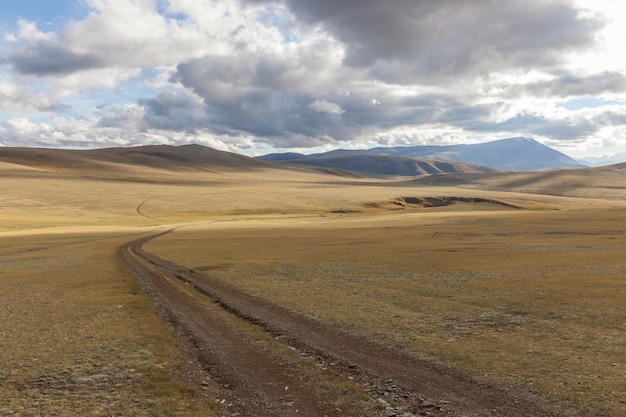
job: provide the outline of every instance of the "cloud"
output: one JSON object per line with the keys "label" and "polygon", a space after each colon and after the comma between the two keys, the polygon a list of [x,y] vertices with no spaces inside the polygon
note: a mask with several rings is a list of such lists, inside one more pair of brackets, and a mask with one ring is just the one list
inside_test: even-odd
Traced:
{"label": "cloud", "polygon": [[[476,75],[509,69],[548,68],[560,62],[564,54],[590,47],[594,44],[594,35],[604,24],[598,17],[581,13],[568,1],[555,0],[520,2],[505,2],[474,0],[444,0],[435,2],[427,0],[395,0],[388,2],[373,0],[349,0],[338,2],[334,0],[283,0],[284,4],[304,23],[322,28],[345,46],[347,66],[366,69],[371,76],[389,83],[419,83],[432,79],[472,74]],[[272,2],[268,0],[242,0],[248,4],[256,5]]]}
{"label": "cloud", "polygon": [[553,97],[562,98],[592,95],[597,95],[605,93],[610,93],[617,94],[626,92],[626,77],[621,73],[613,71],[603,71],[605,72],[588,75],[582,75],[570,73],[558,74],[550,80],[540,81],[503,87],[504,94],[514,97],[518,97],[523,95],[535,97]]}
{"label": "cloud", "polygon": [[[240,152],[244,149],[251,147],[252,140],[246,137],[232,138],[215,135],[208,136],[207,132],[199,131],[195,133],[151,129],[143,131],[125,129],[125,125],[108,126],[95,124],[89,120],[73,118],[56,118],[50,123],[35,123],[25,118],[16,117],[0,122],[0,146],[50,147],[73,148],[94,148],[167,144],[178,145],[197,143],[218,149],[236,152]],[[130,109],[125,110],[133,113]],[[135,125],[131,123],[126,126]]]}
{"label": "cloud", "polygon": [[46,94],[33,92],[26,86],[14,83],[7,79],[0,79],[0,108],[6,112],[11,110],[16,111],[58,112],[69,111],[70,107],[65,105],[53,102]]}
{"label": "cloud", "polygon": [[62,33],[54,34],[41,32],[34,23],[21,21],[18,33],[13,35],[14,48],[8,55],[7,60],[18,73],[42,76],[58,76],[91,69],[118,67],[128,68],[150,66],[172,65],[182,59],[206,52],[208,48],[201,46],[201,40],[210,45],[211,35],[186,23],[161,14],[154,1],[138,0],[87,0],[93,11],[83,20],[71,21]]}
{"label": "cloud", "polygon": [[309,105],[309,108],[319,113],[340,114],[346,113],[339,105],[321,99],[317,99]]}
{"label": "cloud", "polygon": [[235,0],[207,0],[166,2],[153,0],[84,0],[93,11],[82,20],[70,21],[61,33],[48,33],[40,31],[34,23],[20,20],[18,31],[8,36],[11,45],[6,60],[18,73],[39,76],[60,76],[91,69],[112,68],[140,68],[154,66],[172,66],[190,59],[207,55],[229,55],[242,48],[264,49],[276,44],[281,38],[277,30],[264,25],[251,16],[246,16],[239,12],[239,6]]}
{"label": "cloud", "polygon": [[570,117],[550,119],[542,115],[532,114],[520,114],[515,117],[500,123],[490,125],[485,125],[476,130],[496,131],[527,132],[532,135],[537,135],[554,139],[563,140],[571,140],[589,136],[593,134],[599,130],[598,125],[591,120],[579,117]]}
{"label": "cloud", "polygon": [[[561,62],[565,53],[590,47],[602,22],[593,16],[584,16],[569,3],[560,1],[532,2],[524,7],[507,2],[446,2],[396,1],[393,8],[376,1],[310,2],[291,0],[276,2],[256,0],[244,2],[255,7],[270,4],[283,4],[316,34],[316,42],[306,43],[306,38],[301,38],[301,45],[275,51],[271,54],[242,51],[235,56],[206,56],[179,64],[174,79],[203,98],[209,117],[209,125],[222,134],[252,134],[259,141],[276,146],[289,146],[291,138],[298,138],[297,145],[317,146],[321,141],[352,141],[390,129],[444,125],[486,131],[497,128],[548,135],[572,136],[577,126],[584,135],[593,130],[583,122],[537,126],[538,120],[517,115],[504,122],[494,122],[496,115],[504,105],[500,102],[481,103],[467,91],[446,94],[434,84],[426,88],[435,92],[398,93],[398,85],[421,85],[442,78],[452,79],[452,85],[495,71],[511,70],[517,73],[539,68],[548,71]],[[619,77],[606,74],[579,80],[588,87],[591,80],[610,89],[619,87]],[[546,89],[539,82],[528,89]],[[570,78],[570,92],[576,94],[572,81],[576,75]],[[384,83],[372,82],[373,77]]]}
{"label": "cloud", "polygon": [[348,130],[342,123],[341,118],[333,117],[342,113],[328,101],[324,111],[320,111],[322,102],[318,95],[331,94],[344,73],[336,60],[325,59],[325,53],[333,48],[332,44],[320,43],[315,48],[291,47],[274,54],[266,54],[255,51],[242,52],[235,56],[209,56],[192,60],[179,64],[172,80],[191,90],[201,98],[206,108],[206,120],[213,130],[221,134],[250,134],[273,144],[286,144],[285,138],[293,138],[301,147],[307,138],[311,146],[348,138]]}
{"label": "cloud", "polygon": [[97,124],[98,127],[118,128],[145,132],[150,130],[188,132],[192,133],[209,127],[210,123],[206,107],[197,96],[184,89],[165,90],[153,98],[140,99],[137,103],[124,105],[118,108],[101,110],[110,114],[101,117]]}
{"label": "cloud", "polygon": [[[626,78],[619,66],[593,70],[576,60],[596,47],[606,20],[579,7],[585,3],[566,0],[533,0],[526,2],[483,0],[318,0],[84,0],[91,11],[80,19],[70,20],[55,33],[39,29],[35,23],[20,20],[14,33],[5,34],[0,65],[0,105],[5,109],[0,129],[4,142],[74,146],[89,143],[99,146],[195,141],[233,150],[261,148],[360,147],[374,143],[402,144],[472,140],[510,134],[569,141],[586,138],[625,124],[620,98],[626,93]],[[594,97],[597,108],[591,112],[574,104],[581,98]],[[556,99],[574,103],[560,107]]]}
{"label": "cloud", "polygon": [[[274,19],[284,13],[281,5],[291,11],[299,23],[320,30],[298,31],[298,41],[315,37],[331,39],[341,44],[336,50],[347,67],[366,71],[369,76],[394,84],[420,83],[432,79],[470,74],[477,75],[509,69],[548,68],[562,61],[564,54],[581,50],[594,45],[594,34],[602,27],[603,21],[596,17],[580,13],[568,0],[536,0],[522,3],[473,0],[446,0],[435,2],[424,0],[393,0],[392,4],[375,0],[312,1],[304,0],[241,0],[243,4],[266,7],[243,13],[235,0],[166,2],[166,7],[158,7],[161,2],[145,0],[88,0],[93,11],[83,20],[70,22],[61,34],[40,32],[33,23],[22,21],[15,37],[19,45],[7,58],[17,72],[41,76],[64,74],[95,68],[175,65],[189,59],[212,55],[230,55],[242,50],[261,50],[267,52],[280,46],[286,40],[280,30],[293,30],[294,22],[283,17],[291,27],[280,26]],[[309,63],[315,73],[315,62]]]}
{"label": "cloud", "polygon": [[[250,53],[232,57],[208,57],[187,62],[178,66],[174,80],[195,92],[205,102],[207,115],[206,125],[223,134],[249,134],[256,137],[258,141],[280,147],[289,145],[289,138],[298,138],[298,147],[304,146],[304,138],[309,138],[310,146],[352,140],[386,129],[402,126],[418,126],[425,123],[433,124],[459,123],[462,119],[488,117],[492,105],[476,104],[469,98],[463,99],[450,94],[434,93],[406,95],[400,94],[402,90],[383,85],[363,84],[361,79],[347,80],[341,75],[341,67],[334,75],[332,63],[327,69],[320,65],[318,74],[307,74],[303,69],[308,68],[296,53],[270,57]],[[269,67],[274,69],[272,77],[260,76]],[[337,91],[338,85],[348,91]],[[302,76],[303,82],[293,81]],[[301,91],[295,90],[295,86],[301,86]]]}
{"label": "cloud", "polygon": [[14,53],[8,57],[17,72],[28,75],[48,75],[67,74],[87,69],[100,68],[105,66],[105,62],[96,55],[91,53],[76,53],[54,42],[47,40],[43,40],[38,42],[27,48]]}
{"label": "cloud", "polygon": [[573,111],[559,111],[551,113],[542,113],[530,110],[520,112],[513,116],[500,121],[489,122],[483,119],[466,119],[461,125],[465,131],[482,132],[523,132],[528,135],[540,137],[550,140],[554,143],[563,142],[582,142],[594,138],[602,132],[619,131],[626,123],[626,109],[619,105],[606,105],[592,108],[583,108]]}

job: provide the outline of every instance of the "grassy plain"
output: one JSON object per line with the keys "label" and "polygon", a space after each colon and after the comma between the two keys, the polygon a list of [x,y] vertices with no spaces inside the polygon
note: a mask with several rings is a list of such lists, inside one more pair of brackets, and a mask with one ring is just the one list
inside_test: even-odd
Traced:
{"label": "grassy plain", "polygon": [[222,223],[180,229],[149,244],[148,249],[298,311],[403,350],[499,386],[527,389],[551,400],[558,415],[626,416],[626,308],[623,301],[626,297],[626,212],[622,209],[591,209],[554,211],[499,210],[478,204],[389,214],[336,216],[316,219],[252,220],[236,225]]}
{"label": "grassy plain", "polygon": [[39,415],[131,415],[135,416],[212,415],[211,407],[215,408],[215,400],[204,397],[180,380],[171,378],[170,371],[183,369],[177,353],[177,345],[154,314],[152,306],[118,257],[116,247],[138,235],[138,230],[101,230],[81,227],[77,228],[55,229],[53,233],[19,232],[0,234],[0,297],[2,304],[0,317],[0,415],[34,416]]}
{"label": "grassy plain", "polygon": [[[626,416],[626,316],[625,205],[612,194],[624,189],[620,171],[600,190],[587,174],[571,177],[508,178],[506,184],[494,177],[466,184],[457,177],[433,178],[431,182],[369,180],[278,170],[219,172],[167,171],[139,167],[108,178],[105,173],[54,171],[1,163],[0,168],[0,394],[0,415],[67,415],[70,410],[81,415],[214,415],[215,399],[189,388],[180,376],[184,370],[179,347],[116,254],[118,246],[141,235],[179,226],[176,232],[151,241],[148,250],[229,281],[245,289],[302,312],[494,384],[531,390],[550,400],[562,415]],[[446,207],[389,211],[391,199],[409,196],[452,196],[496,199],[524,208],[514,209],[487,203],[457,203]]]}

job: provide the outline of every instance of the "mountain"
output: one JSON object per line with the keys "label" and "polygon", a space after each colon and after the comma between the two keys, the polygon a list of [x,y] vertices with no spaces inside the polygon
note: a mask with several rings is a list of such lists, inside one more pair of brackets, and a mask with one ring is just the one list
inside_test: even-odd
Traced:
{"label": "mountain", "polygon": [[568,156],[529,138],[517,137],[478,144],[466,145],[434,146],[401,147],[391,148],[376,148],[370,151],[375,152],[380,152],[404,156],[437,158],[490,166],[499,169],[514,171],[531,171],[549,169],[580,168],[584,166]]}
{"label": "mountain", "polygon": [[579,160],[580,163],[591,166],[604,166],[613,165],[626,162],[626,153],[622,152],[623,153],[619,153],[612,155],[606,155],[602,157],[588,157],[583,160]]}
{"label": "mountain", "polygon": [[293,153],[268,155],[256,158],[218,150],[199,145],[186,145],[180,146],[160,145],[80,150],[0,147],[0,162],[19,165],[51,171],[74,173],[85,176],[112,177],[141,176],[146,172],[161,173],[169,176],[173,172],[198,171],[212,172],[247,171],[270,168],[331,173],[335,175],[359,175],[369,177],[412,176],[448,173],[490,173],[506,170],[528,171],[583,166],[570,158],[531,139],[515,138],[475,145],[431,146],[380,148],[365,150],[338,150],[316,155],[305,155]]}
{"label": "mountain", "polygon": [[455,173],[492,173],[500,171],[493,168],[460,162],[399,156],[371,153],[360,151],[344,151],[340,150],[318,155],[307,156],[298,154],[287,157],[283,154],[275,154],[260,158],[269,161],[296,165],[338,169],[344,170],[368,177],[413,176],[432,174]]}
{"label": "mountain", "polygon": [[[499,170],[518,171],[529,171],[570,168],[581,168],[585,166],[566,155],[529,138],[517,137],[479,144],[439,146],[382,147],[365,150],[339,150],[321,154],[310,155],[292,154],[271,154],[258,158],[263,160],[284,163],[292,163],[316,165],[324,158],[331,157],[337,163],[349,161],[359,155],[384,155],[405,158],[426,158],[430,160],[445,161],[453,161],[477,166],[476,171],[470,172],[483,172],[484,167],[491,167]],[[335,165],[335,168],[351,169],[349,167]],[[387,171],[387,175],[393,175],[391,171]],[[394,175],[405,175],[399,172]],[[360,173],[367,175],[364,171]]]}

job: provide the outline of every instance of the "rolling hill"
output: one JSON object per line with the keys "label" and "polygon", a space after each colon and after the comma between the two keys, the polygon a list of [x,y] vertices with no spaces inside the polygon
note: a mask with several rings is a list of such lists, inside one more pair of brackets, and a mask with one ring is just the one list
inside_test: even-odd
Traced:
{"label": "rolling hill", "polygon": [[245,171],[264,169],[296,170],[347,176],[381,177],[396,176],[417,176],[429,174],[486,172],[491,173],[499,170],[459,162],[374,154],[345,151],[323,156],[308,158],[301,163],[297,158],[288,164],[280,163],[218,150],[199,145],[172,146],[168,145],[153,145],[149,146],[109,148],[88,150],[74,150],[39,148],[0,148],[0,162],[14,164],[32,168],[79,174],[89,176],[113,177],[127,175],[132,172],[156,170],[171,172],[201,171],[210,172]]}
{"label": "rolling hill", "polygon": [[544,195],[573,197],[593,199],[618,200],[626,200],[626,163],[588,168],[581,168],[527,172],[504,172],[493,174],[453,174],[442,176],[436,176],[422,177],[406,181],[405,184],[412,186],[431,186],[458,187],[474,189]]}
{"label": "rolling hill", "polygon": [[274,165],[269,163],[238,154],[217,150],[199,145],[172,146],[168,145],[153,145],[147,146],[120,148],[110,148],[87,150],[76,150],[33,148],[0,148],[0,161],[35,168],[59,171],[84,172],[98,172],[115,170],[134,169],[139,167],[163,170],[177,171],[196,170],[210,171],[217,170],[246,170],[263,168]]}
{"label": "rolling hill", "polygon": [[243,171],[263,169],[299,170],[329,173],[337,175],[353,175],[376,178],[400,176],[417,176],[441,174],[478,173],[496,173],[504,170],[517,171],[528,171],[584,167],[572,159],[531,139],[514,138],[476,145],[428,146],[377,148],[366,150],[337,150],[321,154],[307,155],[294,153],[272,154],[255,158],[198,145],[185,145],[181,146],[159,145],[81,150],[12,147],[0,148],[0,162],[59,172],[70,172],[90,176],[120,176],[141,170],[154,170],[170,172],[201,171],[210,172]]}
{"label": "rolling hill", "polygon": [[347,172],[355,172],[367,177],[414,176],[414,179],[388,182],[404,186],[438,186],[563,196],[613,199],[626,198],[626,164],[589,168],[580,168],[519,172],[504,172],[492,168],[464,163],[351,151],[337,151],[322,155],[299,158],[291,154],[288,164],[261,160],[197,145],[171,146],[159,145],[128,148],[114,148],[87,150],[75,150],[32,148],[0,148],[0,167],[3,175],[14,175],[19,171],[20,175],[39,176],[52,172],[64,175],[103,178],[158,181],[174,181],[174,177],[188,181],[198,178],[200,173],[217,174],[225,181],[232,174],[240,173],[260,179],[265,175],[284,177],[286,173],[296,175],[330,174],[348,176]]}

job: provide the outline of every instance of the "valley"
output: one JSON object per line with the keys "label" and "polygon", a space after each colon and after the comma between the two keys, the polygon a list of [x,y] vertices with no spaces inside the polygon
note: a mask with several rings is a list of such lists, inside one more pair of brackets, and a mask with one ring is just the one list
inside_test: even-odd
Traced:
{"label": "valley", "polygon": [[28,156],[0,158],[0,290],[3,306],[0,329],[0,399],[1,415],[65,415],[72,409],[86,415],[259,415],[300,415],[445,416],[615,416],[626,415],[626,359],[624,323],[626,216],[624,166],[531,172],[450,174],[418,177],[367,178],[309,167],[288,167],[196,149],[180,155],[171,147],[158,149],[159,157],[177,162],[166,165],[153,154],[129,156],[118,151],[78,160],[67,153],[31,160]]}

